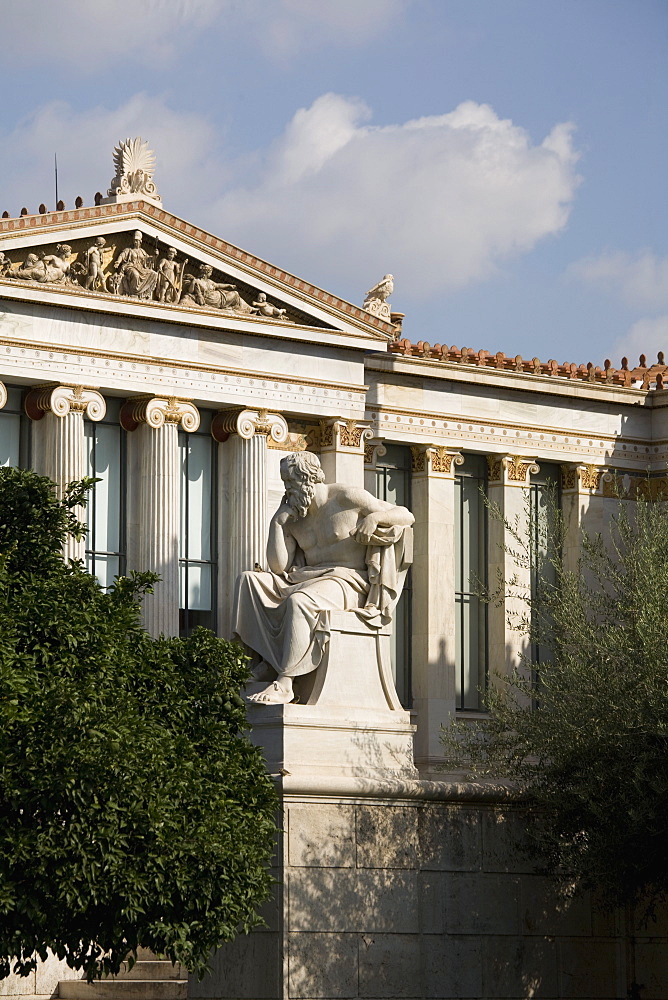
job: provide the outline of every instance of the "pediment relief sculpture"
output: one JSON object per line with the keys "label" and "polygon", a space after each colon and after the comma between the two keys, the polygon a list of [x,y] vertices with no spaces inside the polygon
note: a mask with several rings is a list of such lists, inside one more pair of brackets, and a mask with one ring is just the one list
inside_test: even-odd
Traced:
{"label": "pediment relief sculpture", "polygon": [[81,240],[33,249],[28,253],[24,250],[0,251],[0,278],[83,289],[92,292],[201,309],[208,309],[289,323],[304,321],[313,326],[317,321],[295,311],[269,301],[265,292],[245,285],[241,287],[209,264],[184,257],[173,247],[145,246],[144,234],[138,230],[131,233],[114,234],[110,239],[100,236],[91,241]]}

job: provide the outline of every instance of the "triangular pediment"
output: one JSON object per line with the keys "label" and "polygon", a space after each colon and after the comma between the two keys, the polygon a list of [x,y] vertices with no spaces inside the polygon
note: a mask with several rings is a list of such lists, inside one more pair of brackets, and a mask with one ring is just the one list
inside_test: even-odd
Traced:
{"label": "triangular pediment", "polygon": [[147,315],[187,324],[242,330],[290,339],[343,343],[364,349],[379,349],[397,336],[393,325],[272,265],[144,201],[123,203],[0,220],[0,296],[8,298],[36,298],[71,307]]}

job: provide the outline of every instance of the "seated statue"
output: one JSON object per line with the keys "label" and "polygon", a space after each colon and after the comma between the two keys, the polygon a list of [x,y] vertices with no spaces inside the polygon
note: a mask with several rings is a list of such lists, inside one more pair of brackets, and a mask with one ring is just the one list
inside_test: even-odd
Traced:
{"label": "seated statue", "polygon": [[366,620],[371,630],[389,623],[412,557],[412,515],[408,509],[379,500],[363,489],[326,483],[318,457],[306,451],[285,456],[279,469],[287,492],[270,523],[267,550],[270,572],[248,571],[239,575],[235,597],[234,632],[260,659],[253,672],[254,679],[271,681],[250,700],[267,704],[286,704],[294,699],[293,679],[318,668],[329,640],[326,611],[350,609]]}

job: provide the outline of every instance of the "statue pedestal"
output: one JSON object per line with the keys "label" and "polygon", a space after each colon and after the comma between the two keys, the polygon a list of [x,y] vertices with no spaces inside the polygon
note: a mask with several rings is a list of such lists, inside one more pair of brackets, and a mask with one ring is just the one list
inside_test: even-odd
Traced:
{"label": "statue pedestal", "polygon": [[[339,776],[380,779],[418,777],[413,761],[413,727],[409,714],[398,701],[391,674],[390,655],[390,626],[378,630],[372,629],[353,612],[329,612],[330,640],[319,669],[294,683],[300,702],[286,705],[249,705],[248,718],[253,730],[250,737],[265,750],[270,773],[318,777]],[[266,684],[252,683],[247,686],[246,694],[261,690]]]}

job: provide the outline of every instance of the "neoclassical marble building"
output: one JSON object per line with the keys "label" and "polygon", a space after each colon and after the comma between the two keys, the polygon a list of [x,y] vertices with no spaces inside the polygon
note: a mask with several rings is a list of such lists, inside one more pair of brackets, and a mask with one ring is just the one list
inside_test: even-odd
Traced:
{"label": "neoclassical marble building", "polygon": [[[664,478],[668,458],[668,370],[661,357],[652,365],[578,366],[404,340],[401,314],[390,312],[391,274],[370,292],[362,309],[188,223],[164,209],[152,181],[151,161],[120,144],[113,187],[93,205],[0,219],[0,464],[29,465],[61,486],[84,475],[99,477],[87,515],[86,542],[71,542],[67,554],[81,559],[107,586],[117,573],[148,568],[161,574],[153,596],[145,600],[145,626],[155,635],[185,633],[200,623],[229,635],[232,588],[239,571],[264,565],[267,524],[283,493],[278,464],[285,453],[308,449],[319,456],[328,481],[364,486],[379,497],[408,506],[415,515],[415,560],[395,617],[389,663],[397,694],[365,708],[362,673],[378,669],[374,650],[348,662],[348,680],[327,702],[252,708],[255,738],[263,741],[284,802],[283,832],[276,862],[280,882],[266,929],[225,947],[214,960],[214,976],[190,987],[190,997],[624,997],[634,977],[647,985],[644,996],[666,996],[666,924],[638,931],[633,970],[622,916],[601,916],[585,900],[563,905],[518,851],[527,817],[500,792],[441,771],[440,730],[453,715],[475,719],[491,672],[512,668],[522,639],[507,626],[509,608],[482,605],[470,580],[508,572],[502,524],[487,517],[484,492],[510,520],[540,502],[548,484],[556,484],[569,527],[569,554],[574,561],[582,523],[594,528],[608,517],[613,472],[629,484],[649,474]],[[54,965],[11,987],[24,995],[53,996],[59,980],[73,975]],[[140,166],[125,170],[123,157],[139,156]],[[61,997],[78,994],[61,981]]]}

